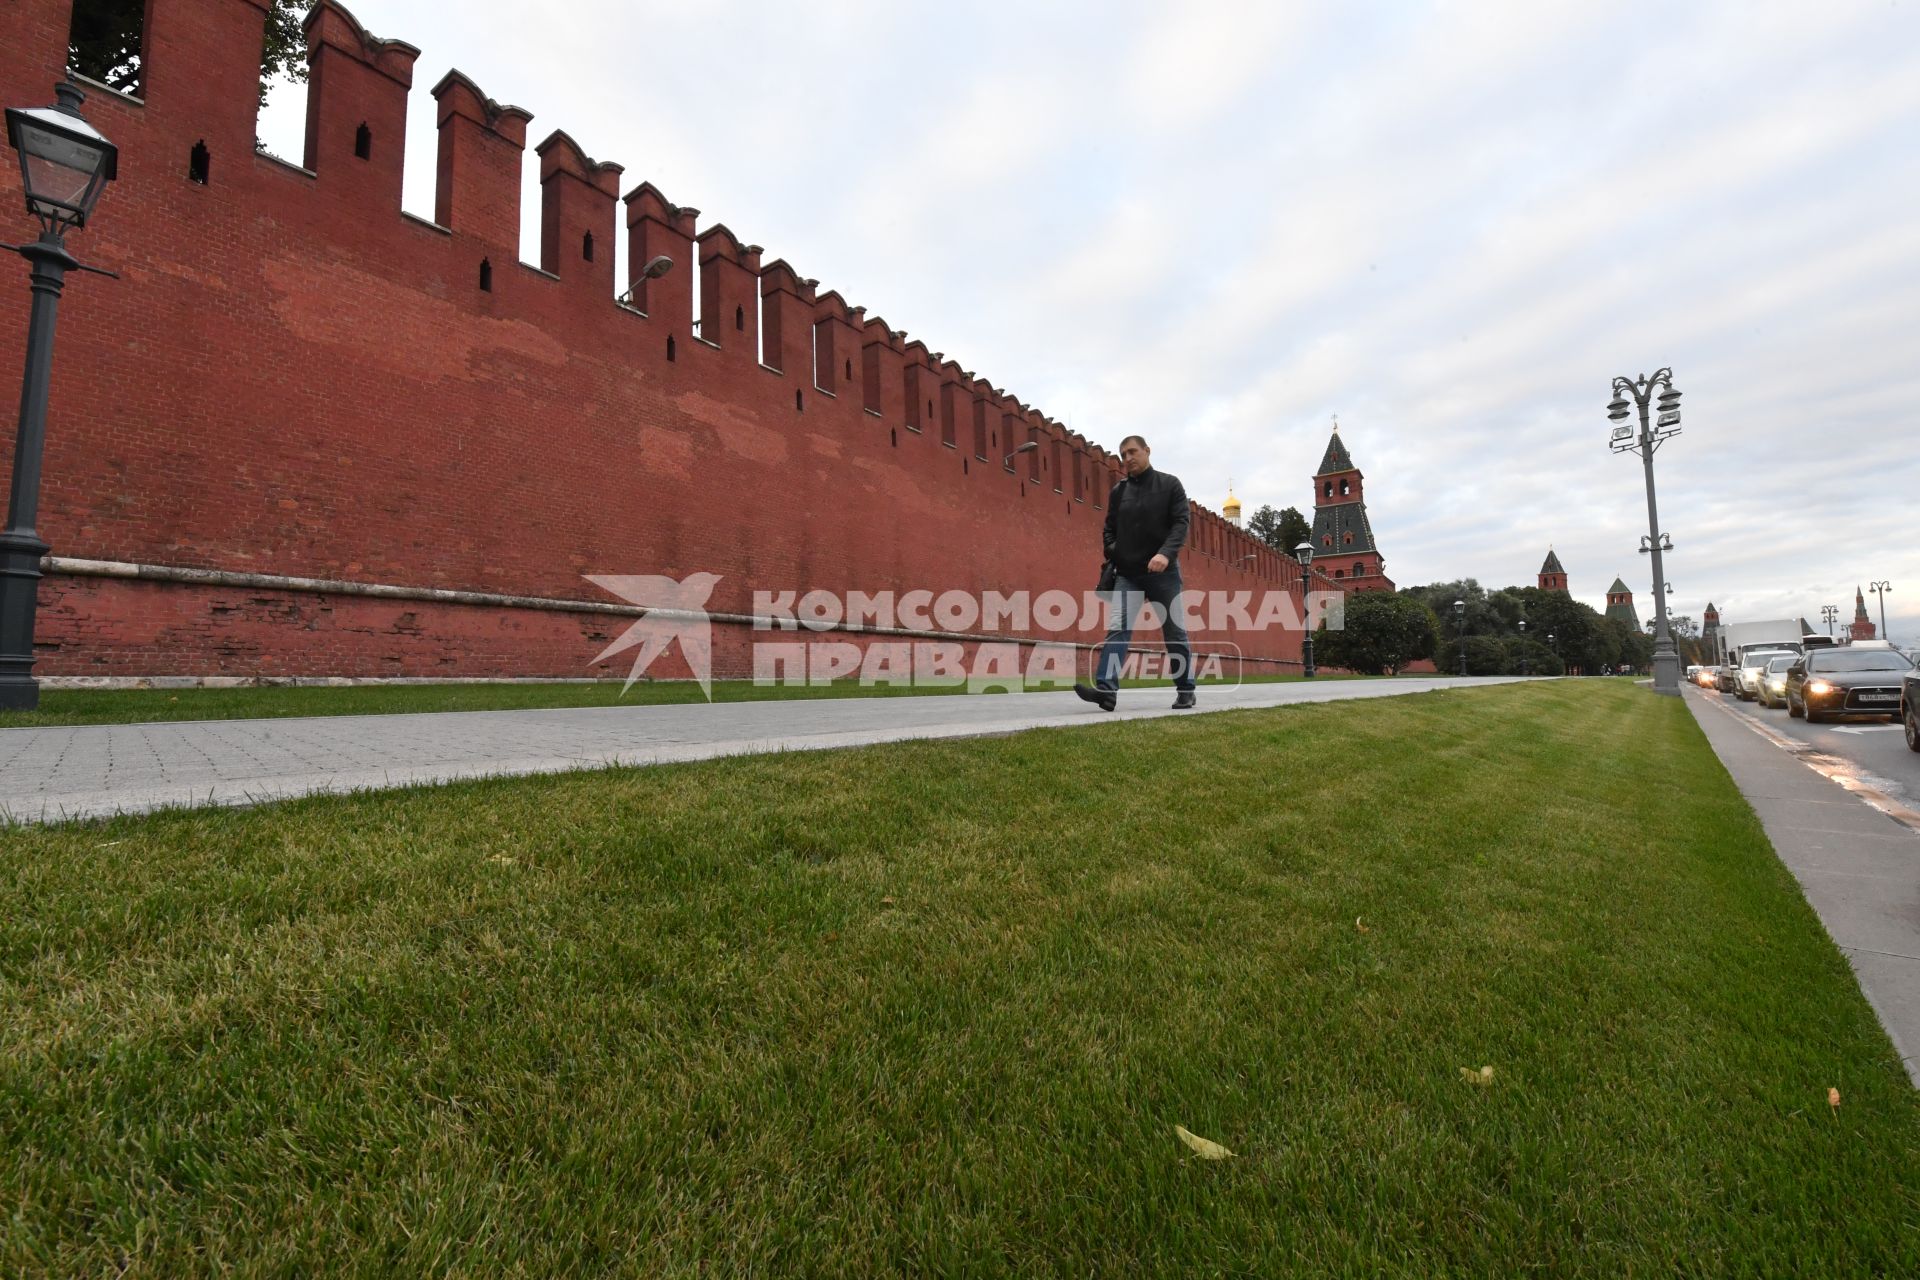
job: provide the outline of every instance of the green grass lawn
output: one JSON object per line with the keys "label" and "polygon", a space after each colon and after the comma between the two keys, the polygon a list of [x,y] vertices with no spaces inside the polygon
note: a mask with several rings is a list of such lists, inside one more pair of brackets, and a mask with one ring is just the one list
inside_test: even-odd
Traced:
{"label": "green grass lawn", "polygon": [[[0,711],[0,728],[193,720],[688,703],[706,700],[699,686],[691,681],[639,682],[623,693],[620,683],[578,683],[387,685],[344,687],[277,687],[99,690],[42,690],[37,711]],[[828,685],[758,685],[748,680],[713,682],[713,702],[866,696],[910,696],[966,693],[964,687],[875,685],[863,687],[849,680]],[[1292,682],[1301,676],[1248,676],[1243,683]],[[1164,680],[1128,680],[1126,686],[1171,686]],[[1329,673],[1319,679],[1374,678]]]}
{"label": "green grass lawn", "polygon": [[[1682,705],[1617,681],[1525,685],[909,745],[470,784],[0,833],[0,1275],[1251,1275],[1913,1275],[1920,1271],[1920,1104],[1851,976]],[[1176,1124],[1229,1147],[1232,1159],[1201,1161],[1174,1137]]]}

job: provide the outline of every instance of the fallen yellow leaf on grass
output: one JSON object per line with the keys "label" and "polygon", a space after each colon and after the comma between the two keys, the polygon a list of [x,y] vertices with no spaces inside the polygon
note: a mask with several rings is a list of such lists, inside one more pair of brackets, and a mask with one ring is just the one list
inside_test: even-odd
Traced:
{"label": "fallen yellow leaf on grass", "polygon": [[1831,1108],[1837,1110],[1840,1104],[1840,1094],[1837,1087],[1830,1087],[1828,1091],[1827,1099]]}
{"label": "fallen yellow leaf on grass", "polygon": [[1469,1082],[1483,1087],[1491,1084],[1494,1074],[1494,1068],[1490,1065],[1484,1065],[1477,1071],[1469,1067],[1463,1067],[1459,1068],[1462,1077]]}
{"label": "fallen yellow leaf on grass", "polygon": [[1362,917],[1357,916],[1355,922],[1356,931],[1363,934],[1370,932],[1370,927],[1365,925],[1362,921]]}
{"label": "fallen yellow leaf on grass", "polygon": [[1182,1126],[1176,1125],[1175,1132],[1181,1141],[1202,1158],[1210,1160],[1218,1160],[1231,1157],[1234,1153],[1219,1144],[1193,1134]]}

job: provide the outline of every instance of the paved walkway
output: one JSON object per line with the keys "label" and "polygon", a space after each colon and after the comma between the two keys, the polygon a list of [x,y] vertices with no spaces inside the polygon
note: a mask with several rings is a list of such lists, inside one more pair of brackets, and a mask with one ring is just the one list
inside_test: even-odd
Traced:
{"label": "paved walkway", "polygon": [[1690,687],[1683,694],[1713,748],[1757,814],[1783,863],[1795,874],[1805,896],[1853,968],[1916,1085],[1920,1086],[1920,915],[1920,835],[1800,761],[1742,718]]}
{"label": "paved walkway", "polygon": [[[987,735],[1045,727],[1081,726],[1173,714],[1171,689],[1124,690],[1120,711],[1105,715],[1070,694],[914,696],[505,711],[234,720],[0,730],[0,814],[27,822],[142,812],[165,806],[249,804],[304,795],[492,776],[548,773],[607,765],[647,765],[770,751],[821,749],[908,740]],[[1391,680],[1264,684],[1201,693],[1202,712],[1399,695],[1464,685],[1476,688],[1505,680],[1417,677]]]}

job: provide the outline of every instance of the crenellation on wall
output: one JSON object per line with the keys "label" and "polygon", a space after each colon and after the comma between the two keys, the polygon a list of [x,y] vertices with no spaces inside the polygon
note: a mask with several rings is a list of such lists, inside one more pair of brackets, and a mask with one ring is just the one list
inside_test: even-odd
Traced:
{"label": "crenellation on wall", "polygon": [[[156,0],[147,6],[142,62],[142,93],[149,118],[174,133],[176,155],[163,158],[163,166],[185,173],[190,148],[198,142],[206,147],[211,158],[209,184],[230,188],[250,169],[248,158],[253,154],[266,16],[266,0],[205,0],[201,3],[168,3]],[[34,85],[36,102],[46,88]],[[63,37],[60,58],[64,65],[65,42]]]}
{"label": "crenellation on wall", "polygon": [[569,285],[589,291],[601,299],[613,293],[616,222],[615,209],[623,167],[616,163],[595,161],[565,132],[557,129],[538,145],[542,202],[540,266]]}
{"label": "crenellation on wall", "polygon": [[905,424],[907,407],[905,391],[906,359],[900,338],[882,317],[866,317],[860,327],[862,400],[865,410],[880,417],[891,429]]}
{"label": "crenellation on wall", "polygon": [[858,327],[865,308],[852,308],[838,292],[830,290],[816,299],[813,316],[814,384],[822,393],[858,402],[860,389],[858,375],[854,368],[855,355],[862,344]]}
{"label": "crenellation on wall", "polygon": [[734,357],[754,362],[759,360],[760,247],[743,245],[725,224],[716,224],[699,235],[696,242],[700,269],[700,337]]}
{"label": "crenellation on wall", "polygon": [[402,41],[375,38],[343,7],[330,0],[320,0],[302,24],[308,51],[308,85],[303,166],[321,180],[319,189],[380,209],[399,209],[402,194],[407,102],[419,49]]}
{"label": "crenellation on wall", "polygon": [[520,236],[521,165],[531,113],[519,107],[499,103],[486,96],[472,80],[454,68],[433,87],[438,131],[435,222],[501,253],[504,262],[517,258]]}
{"label": "crenellation on wall", "polygon": [[[652,182],[644,181],[623,197],[629,240],[629,291],[632,304],[662,326],[665,337],[690,331],[692,315],[693,242],[699,210],[674,205]],[[674,268],[659,278],[643,278],[642,273],[647,263],[662,255],[672,258]]]}
{"label": "crenellation on wall", "polygon": [[762,362],[768,367],[792,375],[797,393],[804,395],[805,378],[812,367],[812,329],[816,281],[800,277],[785,260],[776,260],[764,267],[761,273],[762,339]]}

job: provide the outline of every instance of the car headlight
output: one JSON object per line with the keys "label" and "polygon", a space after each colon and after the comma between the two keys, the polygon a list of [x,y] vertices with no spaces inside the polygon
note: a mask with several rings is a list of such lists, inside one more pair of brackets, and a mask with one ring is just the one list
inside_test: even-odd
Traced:
{"label": "car headlight", "polygon": [[1816,679],[1806,684],[1806,692],[1818,695],[1823,695],[1833,691],[1833,687],[1829,682]]}
{"label": "car headlight", "polygon": [[1773,690],[1782,690],[1784,687],[1784,678],[1780,677],[1773,677],[1768,679],[1767,683],[1769,688]]}

